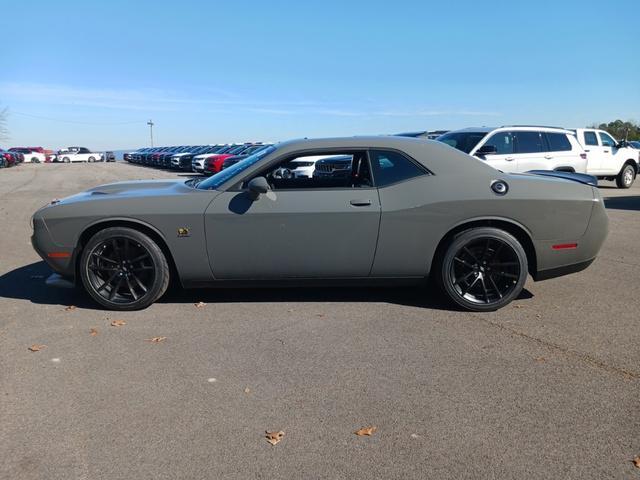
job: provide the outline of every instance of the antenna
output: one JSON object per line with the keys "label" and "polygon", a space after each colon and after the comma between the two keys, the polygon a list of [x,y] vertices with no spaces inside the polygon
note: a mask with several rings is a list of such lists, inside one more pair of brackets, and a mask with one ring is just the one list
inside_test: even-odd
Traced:
{"label": "antenna", "polygon": [[150,128],[150,146],[153,147],[153,128],[154,124],[152,120],[150,119],[147,123],[147,124]]}

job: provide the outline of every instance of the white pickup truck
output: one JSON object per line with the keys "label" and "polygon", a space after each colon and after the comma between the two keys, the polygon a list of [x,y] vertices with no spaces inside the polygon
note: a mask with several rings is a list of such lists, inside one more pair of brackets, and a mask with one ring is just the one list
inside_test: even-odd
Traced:
{"label": "white pickup truck", "polygon": [[585,128],[575,129],[577,139],[587,154],[587,173],[600,179],[615,180],[618,188],[630,188],[639,172],[640,152],[624,143],[620,143],[604,130]]}
{"label": "white pickup truck", "polygon": [[71,163],[72,162],[96,162],[103,161],[103,153],[92,152],[88,149],[84,147],[70,147],[65,150],[60,150],[53,160],[55,162]]}

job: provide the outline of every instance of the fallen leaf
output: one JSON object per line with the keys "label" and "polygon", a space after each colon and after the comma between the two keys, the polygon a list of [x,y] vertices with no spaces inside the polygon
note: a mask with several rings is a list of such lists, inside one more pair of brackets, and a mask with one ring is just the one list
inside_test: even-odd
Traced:
{"label": "fallen leaf", "polygon": [[542,363],[546,361],[547,360],[543,357],[538,357],[534,360],[537,362]]}
{"label": "fallen leaf", "polygon": [[122,320],[113,320],[110,324],[111,326],[118,327],[126,325],[126,322]]}
{"label": "fallen leaf", "polygon": [[284,431],[272,432],[266,431],[266,436],[267,440],[271,445],[275,445],[281,441],[285,434],[285,432]]}
{"label": "fallen leaf", "polygon": [[158,336],[160,337],[155,337],[148,339],[145,340],[152,343],[158,343],[162,342],[168,338],[166,337],[162,337]]}
{"label": "fallen leaf", "polygon": [[46,345],[38,344],[34,344],[27,348],[31,351],[34,352],[36,352],[46,348]]}
{"label": "fallen leaf", "polygon": [[98,335],[98,330],[95,328],[91,328],[90,330],[90,334],[91,336],[95,336]]}
{"label": "fallen leaf", "polygon": [[633,459],[633,463],[636,468],[640,468],[640,454]]}
{"label": "fallen leaf", "polygon": [[77,307],[74,305],[70,305],[65,308],[65,311],[71,311],[76,309]]}
{"label": "fallen leaf", "polygon": [[374,433],[376,432],[377,428],[376,426],[371,426],[369,427],[364,427],[360,429],[355,432],[354,433],[359,436],[370,436]]}
{"label": "fallen leaf", "polygon": [[247,386],[244,390],[244,393],[247,394],[251,392],[250,388],[248,387]]}
{"label": "fallen leaf", "polygon": [[207,304],[201,301],[196,303],[193,305],[197,308],[202,308],[206,306]]}

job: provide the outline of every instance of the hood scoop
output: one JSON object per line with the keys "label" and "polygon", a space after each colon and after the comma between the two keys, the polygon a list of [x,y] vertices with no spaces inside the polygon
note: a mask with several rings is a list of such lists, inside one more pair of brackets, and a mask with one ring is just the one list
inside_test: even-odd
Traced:
{"label": "hood scoop", "polygon": [[137,191],[151,190],[166,189],[174,186],[178,183],[183,183],[179,180],[170,181],[162,180],[157,180],[153,181],[137,181],[121,182],[103,185],[87,190],[87,193],[91,195],[101,195],[116,194]]}

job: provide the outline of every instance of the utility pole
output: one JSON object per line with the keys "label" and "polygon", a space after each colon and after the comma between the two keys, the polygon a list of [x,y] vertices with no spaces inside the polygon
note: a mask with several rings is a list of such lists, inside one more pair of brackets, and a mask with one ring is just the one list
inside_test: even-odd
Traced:
{"label": "utility pole", "polygon": [[150,128],[150,139],[151,143],[150,146],[153,147],[153,128],[154,124],[152,120],[150,119],[147,123],[147,124]]}

